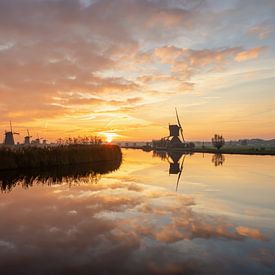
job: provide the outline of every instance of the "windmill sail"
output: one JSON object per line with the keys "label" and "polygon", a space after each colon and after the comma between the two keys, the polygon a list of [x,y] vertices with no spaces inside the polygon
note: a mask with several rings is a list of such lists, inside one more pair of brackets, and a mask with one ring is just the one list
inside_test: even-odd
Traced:
{"label": "windmill sail", "polygon": [[183,170],[183,166],[186,155],[184,155],[182,161],[180,169],[180,172],[178,176],[176,187],[176,192],[178,189],[178,187],[181,176]]}
{"label": "windmill sail", "polygon": [[183,134],[183,130],[179,119],[177,110],[175,107],[176,113],[176,115],[178,123],[180,130],[181,136],[183,141],[185,142],[185,140]]}

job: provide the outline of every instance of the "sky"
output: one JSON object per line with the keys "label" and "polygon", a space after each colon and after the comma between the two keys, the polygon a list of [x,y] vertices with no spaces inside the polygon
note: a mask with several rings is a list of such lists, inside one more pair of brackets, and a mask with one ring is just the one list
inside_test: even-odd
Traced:
{"label": "sky", "polygon": [[210,140],[215,133],[222,134],[226,140],[246,138],[275,138],[275,0],[269,0],[134,0],[0,0],[0,133],[5,134],[11,120],[15,131],[20,132],[16,139],[21,142],[28,128],[33,137],[42,137],[54,142],[58,138],[94,135],[108,136],[112,135],[115,141],[124,140],[143,141],[168,136],[168,123],[176,123],[175,108],[177,108],[186,140]]}

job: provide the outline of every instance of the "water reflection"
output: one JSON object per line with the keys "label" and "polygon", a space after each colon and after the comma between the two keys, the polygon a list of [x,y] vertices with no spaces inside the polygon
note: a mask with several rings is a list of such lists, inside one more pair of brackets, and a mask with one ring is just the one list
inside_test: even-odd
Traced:
{"label": "water reflection", "polygon": [[[246,156],[227,156],[227,165],[220,169],[216,169],[211,162],[212,155],[205,155],[204,159],[200,154],[177,156],[162,155],[163,162],[150,154],[139,151],[129,150],[124,153],[124,161],[119,170],[102,176],[99,184],[79,184],[68,188],[68,183],[45,186],[36,185],[26,191],[16,185],[11,192],[0,194],[0,271],[4,274],[148,274],[274,274],[275,268],[275,224],[274,185],[275,173],[272,169],[275,163],[275,158],[265,157],[253,159]],[[184,183],[184,193],[174,191],[174,178],[167,173],[167,160],[173,164],[179,163],[178,169],[170,169],[179,175],[183,168],[182,162],[184,157],[185,176],[181,178]],[[259,195],[262,189],[263,198]],[[261,169],[261,173],[253,173]]]}
{"label": "water reflection", "polygon": [[[155,157],[159,157],[163,160],[166,160],[169,164],[169,175],[178,175],[176,183],[176,192],[178,189],[178,187],[183,170],[184,161],[187,154],[179,151],[153,151],[153,156]],[[188,154],[191,155],[192,155],[192,153]]]}
{"label": "water reflection", "polygon": [[57,167],[53,167],[50,169],[42,169],[15,170],[5,171],[0,172],[0,190],[3,192],[11,191],[16,185],[22,185],[22,187],[27,188],[36,184],[45,184],[49,185],[54,184],[60,184],[66,182],[71,183],[77,180],[78,182],[87,180],[90,182],[96,183],[102,174],[106,174],[119,169],[122,159],[116,159],[116,160],[104,162],[97,162],[85,164],[81,164],[72,166],[70,165]]}
{"label": "water reflection", "polygon": [[218,154],[213,154],[212,159],[212,163],[216,166],[222,166],[225,160],[225,158],[223,154],[217,153]]}

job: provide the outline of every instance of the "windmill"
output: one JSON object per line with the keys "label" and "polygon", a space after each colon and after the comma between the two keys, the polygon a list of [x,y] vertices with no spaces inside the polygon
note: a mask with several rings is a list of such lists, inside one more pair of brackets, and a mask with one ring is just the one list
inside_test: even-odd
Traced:
{"label": "windmill", "polygon": [[30,140],[32,137],[32,135],[31,137],[28,128],[27,130],[27,136],[24,137],[24,145],[30,145]]}
{"label": "windmill", "polygon": [[37,138],[31,142],[31,144],[38,145],[42,144],[40,142],[40,140],[43,140],[43,137],[39,137],[38,133],[37,136]]}
{"label": "windmill", "polygon": [[47,145],[47,140],[45,139],[43,139],[42,143],[43,145]]}
{"label": "windmill", "polygon": [[14,139],[14,135],[19,135],[19,133],[13,132],[11,120],[10,122],[10,131],[5,131],[5,134],[4,145],[12,146],[15,145]]}
{"label": "windmill", "polygon": [[[171,138],[171,140],[169,140],[168,146],[171,147],[177,147],[182,145],[185,141],[183,134],[183,130],[178,116],[177,109],[175,108],[177,120],[178,124],[169,125],[169,136],[166,138],[169,139]],[[179,138],[181,135],[182,140]]]}

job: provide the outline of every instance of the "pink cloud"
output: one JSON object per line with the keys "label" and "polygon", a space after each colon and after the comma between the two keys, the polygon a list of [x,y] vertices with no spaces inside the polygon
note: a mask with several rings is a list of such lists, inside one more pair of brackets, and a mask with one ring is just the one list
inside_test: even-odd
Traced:
{"label": "pink cloud", "polygon": [[254,48],[246,50],[240,52],[235,56],[235,60],[239,62],[245,61],[253,59],[257,59],[260,54],[267,48],[263,47],[257,47],[255,48]]}

